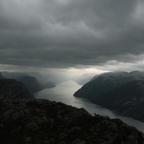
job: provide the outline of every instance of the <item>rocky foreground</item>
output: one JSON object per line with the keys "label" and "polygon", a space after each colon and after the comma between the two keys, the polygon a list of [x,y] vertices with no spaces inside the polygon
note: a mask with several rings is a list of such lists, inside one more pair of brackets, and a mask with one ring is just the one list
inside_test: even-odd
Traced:
{"label": "rocky foreground", "polygon": [[78,109],[61,103],[51,102],[47,100],[39,100],[34,98],[21,83],[17,82],[13,80],[0,80],[0,143],[3,144],[144,144],[144,138],[143,134],[134,128],[127,125],[121,121],[117,119],[111,119],[107,117],[103,117],[98,115],[92,116],[86,111],[83,109]]}

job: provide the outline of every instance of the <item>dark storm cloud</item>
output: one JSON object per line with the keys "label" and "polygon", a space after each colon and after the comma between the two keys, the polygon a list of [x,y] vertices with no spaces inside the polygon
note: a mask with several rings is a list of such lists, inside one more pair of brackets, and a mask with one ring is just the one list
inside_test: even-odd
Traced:
{"label": "dark storm cloud", "polygon": [[110,60],[126,61],[133,60],[133,55],[138,55],[144,53],[144,29],[143,24],[144,12],[143,10],[144,6],[143,1],[139,0],[63,0],[24,0],[26,1],[18,0],[1,0],[0,3],[0,60],[1,64],[31,65],[39,66],[60,67],[66,67],[80,65],[93,65],[106,62]]}

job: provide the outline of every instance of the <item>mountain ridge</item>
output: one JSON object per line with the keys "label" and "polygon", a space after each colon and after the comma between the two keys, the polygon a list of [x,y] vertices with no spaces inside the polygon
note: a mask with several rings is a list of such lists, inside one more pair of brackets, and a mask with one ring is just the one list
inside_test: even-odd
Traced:
{"label": "mountain ridge", "polygon": [[[103,117],[98,115],[93,116],[83,109],[78,109],[61,103],[51,102],[47,100],[37,99],[33,97],[28,98],[29,96],[25,91],[26,89],[23,84],[13,80],[0,81],[0,97],[3,97],[0,102],[0,142],[4,144],[56,144],[96,144],[94,143],[103,144],[144,144],[144,134],[140,132],[135,128],[127,125],[118,119],[111,119],[107,117]],[[3,88],[1,83],[6,83]],[[7,94],[10,89],[11,92],[8,96]],[[19,91],[19,95],[16,94],[15,91]],[[4,96],[7,96],[7,99],[4,99]]]}
{"label": "mountain ridge", "polygon": [[103,74],[94,78],[86,84],[76,92],[75,91],[74,96],[79,97],[85,98],[96,104],[110,109],[118,114],[134,118],[138,120],[144,121],[144,113],[142,110],[144,106],[144,73],[142,72],[135,72],[137,71],[133,72],[127,73],[129,72],[107,73]]}

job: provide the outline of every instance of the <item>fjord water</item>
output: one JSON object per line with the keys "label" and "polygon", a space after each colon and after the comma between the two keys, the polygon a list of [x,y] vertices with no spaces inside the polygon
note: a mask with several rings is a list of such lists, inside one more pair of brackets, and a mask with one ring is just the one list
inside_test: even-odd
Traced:
{"label": "fjord water", "polygon": [[144,133],[144,123],[133,119],[131,118],[122,117],[115,114],[111,111],[105,108],[103,108],[95,104],[93,104],[85,99],[79,98],[77,98],[73,96],[74,92],[75,92],[82,86],[73,81],[67,81],[62,83],[61,83],[56,86],[56,87],[49,89],[45,89],[37,93],[36,96],[38,98],[47,99],[53,101],[65,103],[65,104],[73,106],[78,108],[82,108],[86,109],[89,113],[94,114],[99,114],[104,116],[108,116],[112,118],[118,118],[130,125],[135,127],[141,131],[143,131]]}

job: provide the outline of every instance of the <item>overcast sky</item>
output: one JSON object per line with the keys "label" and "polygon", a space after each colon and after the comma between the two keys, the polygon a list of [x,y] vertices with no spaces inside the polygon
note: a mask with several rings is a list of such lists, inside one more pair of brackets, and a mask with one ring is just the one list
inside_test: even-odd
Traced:
{"label": "overcast sky", "polygon": [[143,66],[144,62],[144,0],[0,0],[0,57],[1,69],[10,65],[15,65],[51,68],[64,68],[66,69],[72,67],[74,68],[95,67],[105,71],[109,70],[144,70]]}

